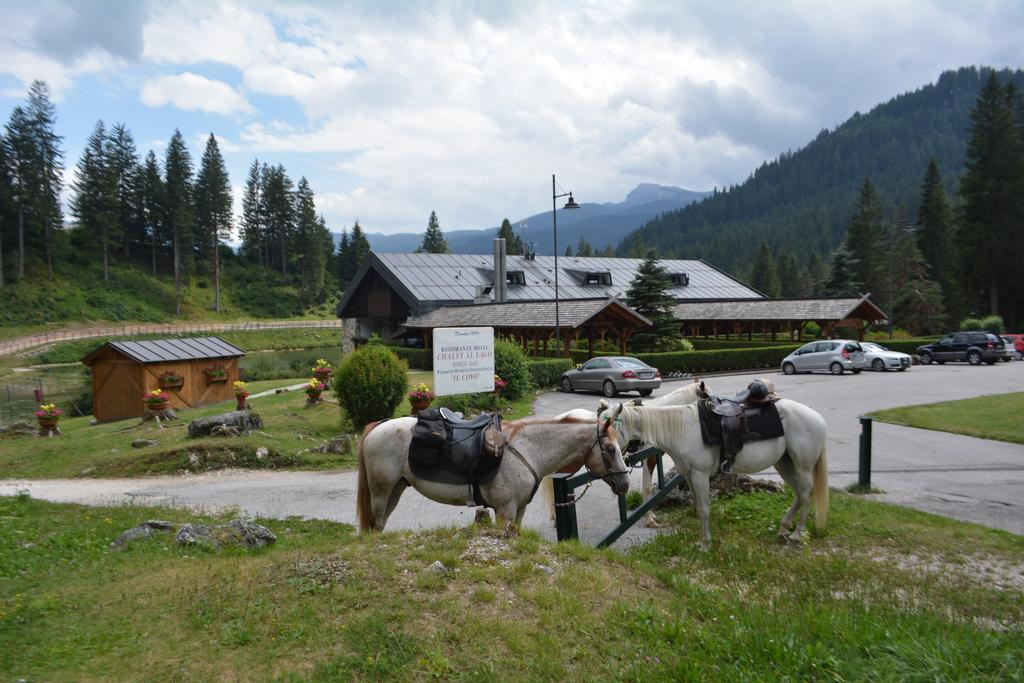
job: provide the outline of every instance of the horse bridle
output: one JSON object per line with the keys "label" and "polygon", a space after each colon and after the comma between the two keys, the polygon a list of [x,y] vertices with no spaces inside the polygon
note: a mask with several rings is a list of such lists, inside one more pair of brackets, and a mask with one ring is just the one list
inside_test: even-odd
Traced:
{"label": "horse bridle", "polygon": [[610,484],[609,479],[615,475],[628,474],[628,468],[620,471],[614,471],[613,466],[612,458],[609,454],[609,450],[613,450],[617,443],[610,447],[606,444],[609,438],[606,433],[601,428],[600,420],[597,425],[597,433],[594,445],[587,449],[587,454],[595,445],[600,448],[603,463],[608,473],[600,478]]}

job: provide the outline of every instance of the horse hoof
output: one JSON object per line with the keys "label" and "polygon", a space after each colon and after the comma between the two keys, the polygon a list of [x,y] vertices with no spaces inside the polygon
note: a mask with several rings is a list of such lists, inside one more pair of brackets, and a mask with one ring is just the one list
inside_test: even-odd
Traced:
{"label": "horse hoof", "polygon": [[786,541],[789,546],[799,547],[803,545],[803,540],[801,535],[796,534],[792,534],[786,537]]}
{"label": "horse hoof", "polygon": [[777,534],[776,539],[779,544],[786,544],[789,540],[788,534],[780,530]]}
{"label": "horse hoof", "polygon": [[661,523],[652,515],[650,515],[644,519],[644,526],[647,528],[661,528]]}
{"label": "horse hoof", "polygon": [[700,551],[705,553],[709,552],[710,548],[710,543],[702,541],[696,543],[696,549]]}

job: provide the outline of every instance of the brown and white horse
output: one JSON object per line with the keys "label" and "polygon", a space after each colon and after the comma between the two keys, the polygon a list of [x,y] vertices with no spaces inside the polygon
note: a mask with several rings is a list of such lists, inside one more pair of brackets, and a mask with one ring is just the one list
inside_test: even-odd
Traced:
{"label": "brown and white horse", "polygon": [[[591,412],[589,419],[525,420],[504,423],[501,428],[506,437],[506,449],[501,465],[491,481],[480,486],[484,498],[494,510],[499,523],[518,525],[542,478],[577,460],[582,460],[591,471],[605,480],[617,495],[628,491],[628,471],[623,461],[617,435],[609,420],[598,421]],[[418,479],[412,472],[407,459],[416,418],[405,417],[368,425],[364,430],[358,449],[357,516],[361,530],[383,530],[405,489],[411,486],[430,499],[444,504],[464,506],[470,498],[467,485],[455,485]]]}

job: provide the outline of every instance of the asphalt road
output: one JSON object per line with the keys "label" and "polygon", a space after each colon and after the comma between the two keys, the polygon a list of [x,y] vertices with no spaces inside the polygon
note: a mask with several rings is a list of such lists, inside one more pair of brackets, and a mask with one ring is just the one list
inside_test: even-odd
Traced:
{"label": "asphalt road", "polygon": [[[873,484],[886,492],[879,499],[1024,534],[1024,446],[875,423]],[[353,472],[275,472],[231,471],[201,475],[132,479],[0,481],[0,495],[12,495],[20,489],[47,500],[93,504],[129,503],[215,509],[237,508],[244,513],[274,518],[297,516],[355,523],[355,477]],[[811,405],[825,417],[829,428],[830,484],[840,488],[857,480],[859,415],[877,409],[1017,391],[1024,387],[1024,362],[976,367],[959,364],[913,368],[903,373],[863,373],[856,376],[804,375],[789,377],[776,373],[770,375],[780,395]],[[389,528],[414,529],[472,522],[475,509],[440,505],[407,490],[389,524]],[[581,538],[593,543],[617,522],[616,501],[605,484],[597,482],[577,506]],[[541,395],[535,404],[537,416],[551,416],[575,407],[595,408],[600,397],[592,394],[564,394],[553,392]],[[555,536],[540,495],[525,513],[524,525],[538,530],[547,539]],[[724,395],[741,389],[760,373],[711,377],[706,380],[711,390]],[[637,525],[616,544],[625,546],[648,538],[654,531]],[[679,385],[667,382],[655,395],[670,391]],[[639,472],[632,479],[639,486]]]}

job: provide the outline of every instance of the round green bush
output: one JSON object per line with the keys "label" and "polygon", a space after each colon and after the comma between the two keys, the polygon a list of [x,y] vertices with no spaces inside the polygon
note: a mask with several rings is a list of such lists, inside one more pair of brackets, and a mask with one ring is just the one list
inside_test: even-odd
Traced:
{"label": "round green bush", "polygon": [[518,400],[526,396],[530,389],[530,374],[527,359],[520,346],[513,342],[498,338],[495,342],[495,373],[509,384],[502,391],[501,397],[513,401]]}
{"label": "round green bush", "polygon": [[378,344],[367,344],[344,358],[334,377],[333,386],[341,406],[346,412],[357,430],[361,430],[366,424],[391,417],[403,398],[406,390],[408,365],[385,346]]}

